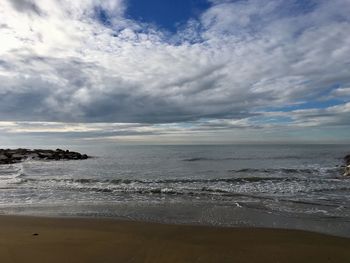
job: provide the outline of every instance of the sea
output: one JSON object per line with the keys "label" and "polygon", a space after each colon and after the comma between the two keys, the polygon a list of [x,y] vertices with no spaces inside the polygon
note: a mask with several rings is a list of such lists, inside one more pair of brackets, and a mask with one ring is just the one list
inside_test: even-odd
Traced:
{"label": "sea", "polygon": [[92,157],[86,160],[72,161],[40,161],[28,160],[21,163],[0,166],[0,215],[21,215],[65,217],[101,217],[172,224],[191,224],[210,225],[220,227],[260,227],[297,229],[350,237],[350,178],[343,176],[343,157],[350,153],[350,145],[156,145],[119,145],[113,143],[69,146],[69,149],[85,153]]}

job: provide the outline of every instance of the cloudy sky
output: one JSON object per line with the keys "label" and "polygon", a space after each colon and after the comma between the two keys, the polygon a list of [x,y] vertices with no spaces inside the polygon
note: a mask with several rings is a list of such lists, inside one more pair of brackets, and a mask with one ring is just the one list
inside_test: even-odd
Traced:
{"label": "cloudy sky", "polygon": [[179,0],[175,1],[153,0],[0,0],[0,143],[5,144],[33,141],[41,142],[55,140],[78,141],[107,141],[141,143],[206,143],[287,142],[350,143],[350,0]]}

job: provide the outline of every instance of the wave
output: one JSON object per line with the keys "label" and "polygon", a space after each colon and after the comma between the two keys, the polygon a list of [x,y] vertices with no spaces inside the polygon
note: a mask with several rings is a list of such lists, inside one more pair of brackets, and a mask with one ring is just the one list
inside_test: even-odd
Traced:
{"label": "wave", "polygon": [[280,156],[260,157],[255,156],[251,157],[224,157],[220,158],[204,157],[195,157],[182,159],[182,161],[189,162],[209,161],[220,161],[239,160],[284,160],[293,159],[297,160],[306,159],[314,159],[317,157],[294,156],[290,155],[292,156]]}
{"label": "wave", "polygon": [[328,173],[333,173],[340,168],[249,168],[228,170],[227,176],[221,176],[218,178],[200,178],[196,177],[188,178],[164,178],[158,177],[157,179],[123,178],[113,178],[109,179],[94,177],[90,178],[50,177],[45,175],[37,176],[30,174],[25,174],[22,169],[18,169],[18,167],[12,167],[16,175],[16,180],[12,180],[5,184],[4,187],[10,185],[19,185],[19,187],[29,187],[35,189],[54,189],[66,191],[97,192],[116,194],[120,193],[164,195],[207,196],[220,196],[224,197],[251,194],[257,194],[261,200],[263,195],[270,196],[281,196],[284,194],[291,195],[301,193],[325,192],[338,191],[344,192],[348,189],[342,178],[336,178],[333,176],[319,176],[317,175]]}
{"label": "wave", "polygon": [[350,185],[349,187],[343,186],[339,186],[341,187],[335,187],[337,188],[332,187],[324,189],[315,189],[314,192],[335,192],[333,191],[340,192],[350,192]]}
{"label": "wave", "polygon": [[203,161],[216,160],[218,159],[210,158],[199,157],[195,158],[183,159],[182,161],[190,162]]}
{"label": "wave", "polygon": [[21,164],[11,164],[7,165],[0,165],[0,176],[10,174],[17,174],[23,171],[23,168]]}
{"label": "wave", "polygon": [[[287,200],[279,200],[282,201],[289,202],[298,204],[307,205],[317,206],[330,207],[334,207],[339,209],[340,205],[335,203],[328,203],[324,202],[326,200],[323,200],[323,202],[321,202],[306,200],[297,200],[289,199],[291,200],[285,199]],[[340,207],[345,208],[347,208],[348,207],[342,206]]]}
{"label": "wave", "polygon": [[51,187],[77,189],[89,189],[95,191],[101,191],[110,192],[124,190],[130,190],[134,189],[152,193],[165,193],[165,191],[158,189],[168,189],[170,194],[179,190],[190,189],[193,191],[203,191],[221,193],[237,193],[248,192],[267,193],[275,191],[282,193],[297,192],[316,192],[345,191],[350,190],[350,186],[344,185],[342,179],[312,179],[292,177],[239,177],[235,178],[189,179],[175,179],[153,180],[125,179],[102,180],[85,178],[37,178],[39,179],[22,177],[12,184],[28,184],[35,187]]}
{"label": "wave", "polygon": [[119,185],[124,184],[126,185],[135,183],[144,184],[183,184],[206,183],[237,183],[241,182],[245,183],[252,182],[275,181],[299,181],[303,179],[294,177],[289,178],[279,177],[248,177],[226,178],[199,179],[174,179],[152,180],[126,179],[119,179],[103,180],[83,178],[78,179],[64,178],[60,179],[54,178],[40,179],[30,178],[26,178],[25,179],[23,175],[21,183],[32,182],[60,182],[75,183],[86,184],[101,183],[115,185]]}
{"label": "wave", "polygon": [[237,169],[229,170],[229,172],[238,173],[247,173],[249,174],[258,173],[277,174],[275,173],[292,174],[305,174],[305,175],[325,173],[334,173],[342,170],[338,168],[331,168],[323,169],[325,168],[320,169],[308,168],[262,168],[264,169],[256,168],[245,168],[243,169]]}
{"label": "wave", "polygon": [[23,175],[23,168],[22,164],[11,164],[7,165],[1,165],[0,168],[0,189],[3,190],[8,189],[12,189],[14,185],[20,182]]}

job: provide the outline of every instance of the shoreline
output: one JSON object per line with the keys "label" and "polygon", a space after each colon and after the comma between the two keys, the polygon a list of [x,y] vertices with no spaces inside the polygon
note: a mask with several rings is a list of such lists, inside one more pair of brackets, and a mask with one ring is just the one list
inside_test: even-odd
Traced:
{"label": "shoreline", "polygon": [[0,261],[5,263],[10,262],[130,262],[346,262],[350,256],[350,238],[346,238],[298,230],[240,227],[203,226],[199,225],[175,225],[101,218],[44,217],[0,215]]}
{"label": "shoreline", "polygon": [[26,219],[38,221],[42,220],[65,221],[82,221],[100,223],[105,222],[109,223],[134,224],[155,225],[181,227],[193,227],[219,229],[234,229],[259,230],[282,231],[290,231],[301,232],[320,235],[338,238],[347,239],[350,241],[350,237],[325,232],[321,232],[314,230],[303,229],[295,228],[288,228],[276,227],[264,226],[242,225],[236,225],[214,224],[195,222],[173,222],[150,220],[134,218],[117,217],[105,216],[94,216],[72,215],[46,215],[42,214],[38,215],[24,214],[0,214],[0,225],[3,218],[23,219],[24,220]]}
{"label": "shoreline", "polygon": [[292,214],[282,214],[272,213],[259,209],[245,207],[218,205],[216,203],[210,204],[203,202],[190,202],[174,203],[166,202],[154,204],[145,204],[141,205],[138,202],[134,203],[116,203],[110,204],[106,203],[102,205],[99,203],[92,204],[80,203],[76,206],[64,204],[48,205],[35,205],[33,206],[23,205],[3,207],[1,214],[5,216],[23,216],[49,218],[96,219],[119,220],[124,221],[156,223],[163,224],[188,225],[231,228],[261,228],[284,229],[294,229],[341,237],[350,238],[350,231],[347,218],[333,218],[321,217],[317,215],[303,216]]}

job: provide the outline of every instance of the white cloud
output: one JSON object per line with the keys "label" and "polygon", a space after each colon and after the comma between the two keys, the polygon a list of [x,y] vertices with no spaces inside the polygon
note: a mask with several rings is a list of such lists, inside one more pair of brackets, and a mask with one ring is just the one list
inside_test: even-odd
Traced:
{"label": "white cloud", "polygon": [[340,98],[344,99],[345,98],[349,98],[350,96],[350,87],[345,87],[347,88],[339,88],[332,91],[330,95],[335,98]]}
{"label": "white cloud", "polygon": [[[344,0],[320,1],[305,12],[288,13],[295,1],[264,0],[236,1],[212,1],[213,6],[203,14],[198,21],[192,20],[174,39],[183,40],[175,44],[161,32],[126,18],[126,2],[119,0],[98,1],[94,0],[69,1],[65,0],[18,0],[0,2],[0,121],[19,121],[68,122],[72,129],[81,129],[70,123],[96,122],[139,123],[170,123],[195,122],[202,119],[209,119],[213,122],[231,122],[231,128],[244,127],[255,127],[256,123],[249,120],[264,108],[292,105],[322,96],[331,86],[338,84],[342,87],[330,93],[336,98],[347,96],[350,83],[349,67],[350,55],[350,3]],[[289,114],[301,123],[326,123],[328,117],[317,117],[311,122],[310,112],[296,111]],[[350,124],[349,118],[338,117],[337,123]],[[102,11],[108,20],[107,24],[98,19]],[[344,114],[333,109],[326,109],[327,114]],[[315,110],[316,114],[321,114],[323,110]],[[191,32],[196,32],[191,40]]]}
{"label": "white cloud", "polygon": [[341,126],[345,127],[350,125],[350,102],[338,105],[325,108],[300,109],[287,112],[276,111],[274,112],[264,112],[260,114],[267,117],[287,117],[291,119],[288,125],[291,127],[295,127],[330,126]]}

